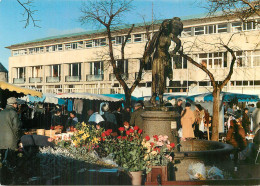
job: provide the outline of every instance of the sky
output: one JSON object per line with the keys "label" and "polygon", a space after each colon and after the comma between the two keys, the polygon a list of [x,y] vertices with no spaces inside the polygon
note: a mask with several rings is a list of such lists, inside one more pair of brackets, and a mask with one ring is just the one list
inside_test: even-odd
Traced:
{"label": "sky", "polygon": [[[83,2],[88,0],[33,0],[31,9],[38,10],[33,14],[34,19],[39,20],[36,24],[40,27],[34,27],[32,23],[24,29],[25,24],[23,15],[24,11],[23,7],[15,0],[0,0],[0,61],[8,70],[8,59],[11,54],[10,50],[5,48],[6,47],[15,44],[46,37],[65,34],[81,32],[96,29],[92,25],[88,24],[82,25],[78,20],[81,15],[80,8]],[[206,9],[202,8],[201,5],[206,0],[133,0],[134,9],[125,16],[124,23],[143,23],[143,16],[147,22],[152,20],[152,5],[153,3],[154,19],[163,19],[175,17],[179,17],[206,13]],[[22,2],[26,2],[28,0],[19,0]]]}

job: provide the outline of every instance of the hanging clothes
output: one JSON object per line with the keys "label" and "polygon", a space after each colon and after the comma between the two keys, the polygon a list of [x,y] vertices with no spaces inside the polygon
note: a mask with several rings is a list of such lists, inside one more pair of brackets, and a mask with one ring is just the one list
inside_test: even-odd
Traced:
{"label": "hanging clothes", "polygon": [[83,108],[83,100],[81,99],[75,99],[74,102],[73,106],[73,110],[78,114],[82,114]]}
{"label": "hanging clothes", "polygon": [[73,111],[73,101],[69,99],[68,102],[68,108],[67,108],[69,112]]}

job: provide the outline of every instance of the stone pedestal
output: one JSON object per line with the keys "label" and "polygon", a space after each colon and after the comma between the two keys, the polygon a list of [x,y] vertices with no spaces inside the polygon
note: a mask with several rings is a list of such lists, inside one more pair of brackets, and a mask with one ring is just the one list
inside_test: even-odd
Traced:
{"label": "stone pedestal", "polygon": [[146,111],[141,115],[143,118],[143,124],[144,138],[147,134],[152,139],[153,135],[166,135],[168,136],[170,141],[176,143],[176,139],[171,130],[171,122],[177,120],[175,119],[176,115],[175,112],[171,111]]}

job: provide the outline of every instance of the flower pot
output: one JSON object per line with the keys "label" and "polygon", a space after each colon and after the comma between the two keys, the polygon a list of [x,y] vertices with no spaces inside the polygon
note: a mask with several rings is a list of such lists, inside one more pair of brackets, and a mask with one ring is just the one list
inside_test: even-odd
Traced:
{"label": "flower pot", "polygon": [[142,181],[142,175],[143,171],[137,171],[135,172],[129,172],[130,175],[132,179],[132,185],[141,185]]}

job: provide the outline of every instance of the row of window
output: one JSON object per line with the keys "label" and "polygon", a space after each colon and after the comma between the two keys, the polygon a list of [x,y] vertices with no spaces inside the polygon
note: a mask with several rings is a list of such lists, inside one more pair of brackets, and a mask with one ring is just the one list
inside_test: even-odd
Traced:
{"label": "row of window", "polygon": [[204,25],[195,27],[190,27],[184,28],[182,33],[182,37],[194,36],[198,35],[211,34],[223,33],[232,32],[237,32],[244,31],[255,30],[260,29],[260,19],[256,20],[252,20],[245,22],[238,22],[224,23],[208,25]]}
{"label": "row of window", "polygon": [[[37,47],[26,49],[14,50],[12,51],[12,55],[15,56],[31,54],[43,53],[45,52],[44,50],[45,48],[46,52],[53,52],[67,50],[72,50],[79,49],[96,47],[107,46],[108,42],[109,41],[105,38],[101,38],[99,39],[87,40],[75,42],[73,42],[61,44],[52,45],[44,47]],[[138,42],[142,42],[147,39],[145,34],[133,34],[133,42],[137,43]],[[116,45],[122,44],[123,42],[126,38],[126,36],[114,36],[116,37],[112,37],[112,43]],[[127,41],[127,43],[131,43],[132,39],[130,36]]]}
{"label": "row of window", "polygon": [[[215,69],[227,67],[227,52],[220,52],[218,53],[208,53],[198,54],[196,58],[199,63],[203,64],[206,68],[211,69]],[[244,67],[260,67],[260,50],[256,51],[236,51],[235,54],[238,57],[234,66],[235,68]],[[177,55],[172,58],[173,69],[187,69],[187,60]],[[104,66],[103,61],[99,62],[94,62],[90,63],[90,74],[96,75],[100,74],[104,74]],[[69,76],[81,76],[81,63],[73,63],[69,65]],[[123,61],[125,62],[119,61],[116,62],[117,67],[120,69],[121,73],[128,73],[128,60]],[[60,76],[60,65],[51,65],[50,71],[50,75],[54,77]],[[33,77],[39,77],[40,72],[43,67],[37,66],[32,68],[32,73]],[[23,78],[25,75],[25,69],[25,67],[17,68],[17,78]],[[145,64],[144,70],[152,70],[151,60]]]}
{"label": "row of window", "polygon": [[[104,73],[104,62],[102,61],[98,62],[91,62],[90,65],[90,75],[103,75]],[[68,64],[68,75],[71,76],[81,76],[81,63],[71,63],[73,64]],[[49,73],[50,77],[60,77],[61,73],[61,65],[59,64],[57,65],[50,65],[49,68],[50,69]],[[123,60],[125,61],[116,61],[116,65],[122,73],[128,73],[128,60]],[[35,66],[31,68],[31,73],[33,78],[40,77],[42,76],[42,66]],[[26,68],[24,67],[18,67],[20,68],[16,68],[16,77],[19,78],[25,78],[26,70]]]}
{"label": "row of window", "polygon": [[[203,87],[208,86],[212,86],[212,85],[211,81],[198,81],[200,82],[192,81],[170,81],[169,87],[174,87],[176,88],[187,87],[187,83],[189,87],[190,86],[193,84]],[[243,81],[239,80],[240,81],[230,81],[230,86],[260,86],[260,80],[253,80],[249,81],[247,80]],[[222,83],[222,81],[217,81],[217,83]]]}

